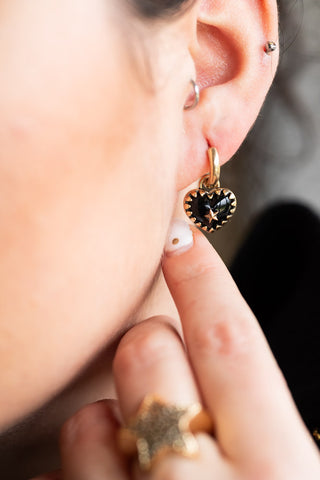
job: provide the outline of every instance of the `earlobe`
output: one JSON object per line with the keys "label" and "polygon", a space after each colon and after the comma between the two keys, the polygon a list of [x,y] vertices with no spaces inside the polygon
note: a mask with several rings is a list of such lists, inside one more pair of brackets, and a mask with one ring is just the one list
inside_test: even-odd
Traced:
{"label": "earlobe", "polygon": [[276,0],[260,0],[256,2],[249,0],[200,0],[197,23],[197,39],[190,49],[197,74],[197,82],[200,88],[200,101],[196,110],[185,113],[185,149],[183,172],[178,179],[178,188],[182,189],[208,170],[206,151],[208,147],[216,147],[220,154],[222,164],[229,160],[238,149],[256,119],[275,74],[278,62],[278,51],[265,53],[267,41],[278,42],[278,21]]}

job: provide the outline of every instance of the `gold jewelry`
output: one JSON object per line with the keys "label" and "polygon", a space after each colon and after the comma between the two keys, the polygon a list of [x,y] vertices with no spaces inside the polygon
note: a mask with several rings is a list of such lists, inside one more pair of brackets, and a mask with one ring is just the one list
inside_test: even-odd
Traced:
{"label": "gold jewelry", "polygon": [[210,173],[202,177],[200,181],[199,188],[191,191],[187,193],[184,199],[184,207],[187,215],[196,225],[205,231],[211,233],[221,228],[233,215],[237,206],[237,201],[235,196],[231,190],[224,188],[220,188],[220,167],[219,156],[216,148],[209,148],[208,154],[210,165]]}
{"label": "gold jewelry", "polygon": [[277,50],[277,44],[273,41],[268,41],[265,45],[265,53],[269,55],[270,54]]}
{"label": "gold jewelry", "polygon": [[196,82],[192,79],[190,81],[191,85],[192,84],[194,91],[194,99],[193,103],[184,106],[184,110],[191,110],[197,107],[198,104],[200,100],[200,91],[199,87]]}
{"label": "gold jewelry", "polygon": [[211,419],[200,404],[195,404],[185,407],[167,403],[155,396],[151,395],[145,398],[136,416],[131,420],[126,428],[120,429],[118,438],[120,450],[127,455],[131,456],[138,453],[138,457],[140,468],[146,471],[151,469],[155,463],[168,454],[173,453],[181,455],[187,458],[193,458],[199,454],[199,446],[194,434],[198,432],[204,432],[211,433],[213,428]]}
{"label": "gold jewelry", "polygon": [[317,442],[319,443],[320,441],[320,429],[318,428],[316,428],[314,429],[312,434],[314,438],[316,441]]}

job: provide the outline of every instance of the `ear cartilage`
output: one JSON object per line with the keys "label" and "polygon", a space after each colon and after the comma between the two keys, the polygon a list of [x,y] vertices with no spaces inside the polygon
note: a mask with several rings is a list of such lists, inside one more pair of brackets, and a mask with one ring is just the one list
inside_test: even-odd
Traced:
{"label": "ear cartilage", "polygon": [[264,49],[266,54],[270,55],[272,53],[277,50],[277,43],[276,43],[273,41],[269,41],[265,44],[265,48]]}

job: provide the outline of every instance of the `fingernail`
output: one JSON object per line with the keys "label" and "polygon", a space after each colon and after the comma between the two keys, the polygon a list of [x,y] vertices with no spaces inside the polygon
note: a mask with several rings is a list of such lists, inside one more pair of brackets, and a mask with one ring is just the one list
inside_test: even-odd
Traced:
{"label": "fingernail", "polygon": [[188,223],[180,219],[174,219],[171,224],[168,235],[164,250],[167,255],[180,254],[192,248],[193,244],[193,234]]}

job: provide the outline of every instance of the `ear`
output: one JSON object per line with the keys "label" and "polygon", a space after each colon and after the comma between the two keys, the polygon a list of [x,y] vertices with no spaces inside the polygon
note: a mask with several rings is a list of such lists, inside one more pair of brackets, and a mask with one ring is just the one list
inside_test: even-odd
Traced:
{"label": "ear", "polygon": [[257,117],[274,77],[278,63],[279,50],[268,55],[265,51],[265,46],[268,41],[278,42],[278,20],[276,0],[201,0],[195,10],[193,31],[189,49],[195,67],[197,82],[200,88],[200,102],[195,110],[185,110],[185,129],[183,164],[179,168],[178,189],[180,190],[208,171],[207,148],[212,145],[217,148],[222,164],[231,158],[240,146]]}

